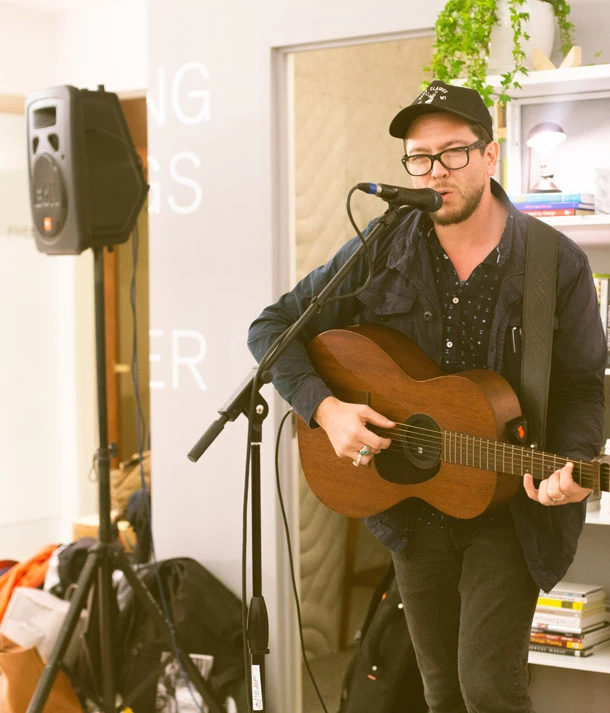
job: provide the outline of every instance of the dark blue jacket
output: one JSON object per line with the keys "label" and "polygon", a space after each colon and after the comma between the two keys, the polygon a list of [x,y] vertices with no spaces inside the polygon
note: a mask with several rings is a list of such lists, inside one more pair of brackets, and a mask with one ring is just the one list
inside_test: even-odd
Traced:
{"label": "dark blue jacket", "polygon": [[[306,353],[306,344],[316,335],[329,329],[359,323],[380,323],[401,331],[417,343],[438,365],[442,359],[442,315],[425,240],[420,229],[422,212],[410,209],[386,238],[378,240],[372,247],[375,274],[369,286],[357,297],[330,303],[309,324],[299,341],[294,343],[273,369],[275,388],[313,428],[313,415],[320,402],[332,393],[316,373]],[[545,450],[571,458],[589,460],[599,454],[603,440],[604,377],[607,352],[591,270],[586,255],[573,241],[559,233],[556,309]],[[541,588],[548,591],[562,577],[573,560],[586,511],[585,503],[548,508],[529,499],[522,488],[509,505],[531,575]],[[492,192],[508,207],[513,224],[511,246],[491,328],[487,367],[503,375],[518,395],[520,390],[521,346],[518,337],[522,319],[525,253],[528,218],[512,206],[502,188],[492,179]],[[313,271],[252,322],[247,343],[259,361],[276,337],[296,320],[326,283],[360,244],[356,237],[344,245],[329,262]],[[407,530],[405,510],[400,504],[385,512],[366,519],[366,524],[383,543],[397,552],[404,546]],[[368,270],[366,261],[361,259],[339,288],[340,295],[351,292],[364,283]]]}

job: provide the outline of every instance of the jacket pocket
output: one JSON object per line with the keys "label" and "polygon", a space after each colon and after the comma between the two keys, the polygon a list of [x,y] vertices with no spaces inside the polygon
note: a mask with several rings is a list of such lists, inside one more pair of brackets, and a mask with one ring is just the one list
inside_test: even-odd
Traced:
{"label": "jacket pocket", "polygon": [[416,299],[415,291],[407,290],[399,292],[389,292],[373,290],[368,290],[357,297],[363,306],[362,315],[362,322],[378,324],[383,324],[412,336]]}

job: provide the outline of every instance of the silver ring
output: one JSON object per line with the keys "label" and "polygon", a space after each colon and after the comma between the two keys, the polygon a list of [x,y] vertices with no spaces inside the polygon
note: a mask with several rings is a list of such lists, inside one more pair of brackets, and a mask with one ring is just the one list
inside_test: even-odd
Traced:
{"label": "silver ring", "polygon": [[566,496],[566,495],[562,493],[561,496],[562,497],[556,498],[551,497],[551,501],[554,503],[560,502],[564,500]]}
{"label": "silver ring", "polygon": [[357,458],[353,463],[354,466],[360,466],[363,454],[360,452],[357,457]]}
{"label": "silver ring", "polygon": [[365,444],[361,450],[359,452],[360,455],[363,456],[367,456],[371,454],[371,450],[369,446]]}

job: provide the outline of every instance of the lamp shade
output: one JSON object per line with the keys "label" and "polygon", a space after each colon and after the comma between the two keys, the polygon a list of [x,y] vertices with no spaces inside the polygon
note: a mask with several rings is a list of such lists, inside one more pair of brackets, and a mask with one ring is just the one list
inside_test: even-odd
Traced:
{"label": "lamp shade", "polygon": [[533,148],[544,153],[550,150],[562,142],[566,139],[566,134],[562,127],[553,122],[541,122],[533,127],[530,131],[528,136],[527,143],[528,147]]}

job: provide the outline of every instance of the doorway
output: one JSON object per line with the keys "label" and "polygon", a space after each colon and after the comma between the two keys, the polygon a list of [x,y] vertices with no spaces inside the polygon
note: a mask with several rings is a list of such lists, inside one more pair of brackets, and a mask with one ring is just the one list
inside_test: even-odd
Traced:
{"label": "doorway", "polygon": [[[400,163],[402,145],[387,132],[391,118],[419,93],[425,66],[432,57],[432,36],[294,52],[291,58],[294,104],[290,112],[292,117],[294,186],[294,271],[297,280],[331,257],[353,234],[344,206],[348,190],[358,182],[380,182],[398,185],[411,185]],[[389,552],[361,525],[327,509],[315,498],[301,473],[299,493],[300,559],[300,591],[306,649],[328,710],[337,710],[344,672],[356,646],[355,636],[362,622],[376,581],[389,564]],[[363,227],[385,208],[377,199],[359,193],[353,195],[352,210],[357,225]],[[303,674],[303,713],[317,713],[323,711],[304,669]]]}

